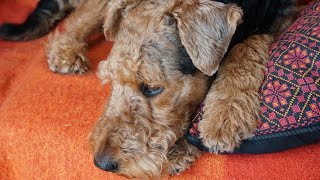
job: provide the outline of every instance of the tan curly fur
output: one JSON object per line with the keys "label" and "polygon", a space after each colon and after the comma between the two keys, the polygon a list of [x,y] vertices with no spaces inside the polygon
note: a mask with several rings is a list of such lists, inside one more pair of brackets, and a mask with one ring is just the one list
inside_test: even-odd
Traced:
{"label": "tan curly fur", "polygon": [[242,139],[246,139],[253,135],[253,131],[257,128],[257,121],[259,118],[259,95],[258,90],[264,79],[264,72],[266,69],[265,65],[269,58],[268,53],[269,46],[273,41],[272,36],[266,35],[259,36],[253,36],[249,38],[244,42],[234,47],[228,56],[218,72],[217,78],[214,82],[205,100],[205,106],[203,119],[199,124],[200,135],[205,146],[210,147],[212,152],[232,152],[240,143]]}
{"label": "tan curly fur", "polygon": [[[188,168],[200,153],[196,148],[190,145],[182,138],[190,124],[190,119],[197,106],[207,93],[208,88],[209,76],[199,71],[194,74],[186,75],[179,70],[177,59],[181,59],[181,50],[185,47],[191,51],[193,42],[189,40],[191,36],[181,35],[181,32],[188,33],[190,26],[194,29],[199,24],[192,24],[194,16],[185,18],[182,22],[191,21],[183,28],[180,22],[184,12],[176,11],[192,1],[180,1],[178,5],[176,1],[110,1],[105,23],[104,30],[107,37],[116,41],[107,61],[102,61],[99,66],[98,76],[104,81],[112,81],[112,93],[104,114],[92,132],[91,141],[96,160],[102,162],[101,154],[111,157],[118,165],[117,173],[130,177],[146,178],[151,177],[158,177],[162,174],[173,173],[178,173]],[[210,11],[213,15],[208,14],[206,21],[217,13],[222,14],[216,24],[208,24],[208,26],[222,27],[227,26],[234,29],[241,18],[241,10],[233,5],[226,5],[214,2],[207,2],[203,5],[194,4],[188,5],[189,12],[194,12],[195,15],[202,16],[206,14],[206,8],[210,7]],[[143,95],[139,89],[142,84],[164,87],[164,91],[157,96],[149,98]],[[204,51],[198,52],[203,56],[212,56],[211,61],[206,63],[218,64],[222,60],[214,56],[226,52],[218,48],[216,53],[212,52],[209,47],[205,47],[210,51]],[[204,41],[201,32],[193,34],[197,42]],[[220,37],[229,41],[234,30]],[[199,59],[191,59],[193,64],[201,63]],[[214,45],[226,49],[226,43]],[[209,71],[213,71],[218,67],[208,67]],[[240,15],[234,16],[235,12]],[[186,40],[181,42],[180,38]]]}
{"label": "tan curly fur", "polygon": [[[115,164],[111,171],[132,178],[158,178],[168,173],[175,174],[187,169],[201,152],[187,143],[184,137],[193,114],[201,101],[206,97],[206,106],[204,119],[200,126],[201,136],[204,140],[206,146],[211,147],[216,152],[232,151],[243,138],[250,137],[255,128],[258,115],[258,98],[257,91],[263,79],[264,64],[268,59],[268,47],[273,40],[271,35],[252,36],[244,42],[234,47],[220,68],[217,79],[210,89],[210,76],[218,70],[222,58],[226,52],[232,36],[242,16],[242,10],[233,4],[228,5],[207,0],[92,0],[81,5],[66,22],[66,32],[54,36],[48,44],[48,59],[50,70],[61,73],[82,73],[86,71],[89,63],[85,55],[86,45],[86,37],[95,29],[103,25],[105,35],[107,39],[114,40],[114,45],[107,59],[99,63],[98,75],[104,83],[112,82],[112,93],[101,117],[94,127],[90,136],[90,141],[96,164],[108,164],[110,160]],[[140,89],[144,85],[163,88],[163,92],[153,97],[146,97]],[[179,65],[183,61],[190,61],[198,69],[193,73],[184,73]],[[215,31],[211,37],[207,35]]]}
{"label": "tan curly fur", "polygon": [[[139,6],[132,9],[125,9],[127,15],[119,24],[116,32],[109,33],[109,29],[105,28],[106,34],[115,34],[115,44],[107,61],[100,62],[99,77],[104,80],[111,80],[113,85],[112,94],[109,100],[104,116],[99,123],[105,124],[96,126],[91,137],[95,154],[104,153],[111,156],[119,165],[118,173],[131,177],[156,177],[162,174],[179,172],[186,169],[199,153],[193,147],[182,141],[186,145],[181,146],[178,140],[183,136],[189,123],[190,116],[207,91],[205,87],[209,77],[200,72],[193,75],[186,75],[174,69],[176,64],[169,59],[178,59],[176,52],[183,46],[178,44],[179,37],[175,26],[166,26],[166,19],[159,9],[159,15],[155,13],[152,7],[164,7],[159,4],[153,4],[143,5],[144,2],[139,2]],[[151,99],[144,97],[139,90],[139,85],[143,83],[164,87],[165,91],[158,96]],[[247,52],[254,53],[258,57],[262,57],[258,72],[262,74],[261,67],[267,59],[267,48],[270,42],[254,40],[254,48],[261,52],[255,52],[251,47]],[[252,58],[253,54],[244,54],[238,60],[243,64],[248,59],[248,64],[255,63],[248,58]],[[145,9],[142,17],[139,13],[146,7],[150,7],[151,15]],[[257,68],[256,63],[244,69],[250,72],[250,68]],[[157,41],[158,50],[151,45]],[[175,39],[174,44],[165,38]],[[248,49],[247,44],[243,44],[244,48]],[[260,83],[255,83],[256,90]],[[161,56],[161,62],[166,64],[158,63]],[[111,25],[110,31],[114,31]],[[250,39],[246,42],[250,45]],[[255,128],[251,125],[247,128]]]}
{"label": "tan curly fur", "polygon": [[[185,170],[200,152],[195,148],[182,139],[176,144],[184,134],[189,125],[189,120],[198,103],[202,100],[207,92],[206,88],[198,89],[198,87],[206,87],[207,77],[200,72],[193,76],[191,75],[186,76],[177,69],[174,59],[178,59],[181,46],[177,32],[176,24],[166,25],[170,21],[170,16],[164,17],[160,9],[156,15],[153,9],[164,6],[159,5],[160,1],[155,1],[155,4],[144,2],[139,2],[139,6],[130,6],[125,10],[128,15],[121,22],[114,38],[115,42],[107,61],[102,61],[99,66],[99,77],[103,80],[112,81],[112,94],[110,98],[104,115],[98,123],[104,126],[98,125],[94,128],[91,138],[94,153],[98,154],[102,152],[113,157],[119,165],[118,173],[131,177],[145,178],[150,177],[158,177],[162,174],[175,173]],[[150,98],[145,97],[138,88],[144,83],[165,88],[161,95]],[[105,27],[106,33],[110,34],[109,29]],[[141,11],[146,12],[141,15]]]}
{"label": "tan curly fur", "polygon": [[95,0],[85,1],[83,2],[79,1],[79,6],[75,12],[70,15],[66,20],[65,25],[65,33],[60,33],[58,32],[54,35],[49,37],[49,42],[47,46],[47,51],[48,61],[49,67],[52,71],[60,73],[77,73],[81,74],[87,71],[89,66],[89,62],[86,55],[87,44],[86,43],[86,38],[95,30],[101,28],[105,14],[105,10],[108,0]]}

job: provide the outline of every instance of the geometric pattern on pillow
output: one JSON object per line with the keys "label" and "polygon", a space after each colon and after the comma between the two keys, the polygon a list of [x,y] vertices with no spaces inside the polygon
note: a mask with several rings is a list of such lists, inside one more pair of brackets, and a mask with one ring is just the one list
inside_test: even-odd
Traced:
{"label": "geometric pattern on pillow", "polygon": [[[266,75],[266,79],[262,86],[260,91],[261,97],[261,120],[255,135],[258,136],[272,134],[286,131],[294,133],[294,129],[300,131],[303,127],[308,132],[308,127],[313,127],[318,125],[320,121],[320,5],[319,0],[313,2],[307,9],[303,11],[300,18],[284,33],[280,36],[270,49],[270,60],[267,65],[268,71]],[[315,128],[309,128],[311,132]]]}

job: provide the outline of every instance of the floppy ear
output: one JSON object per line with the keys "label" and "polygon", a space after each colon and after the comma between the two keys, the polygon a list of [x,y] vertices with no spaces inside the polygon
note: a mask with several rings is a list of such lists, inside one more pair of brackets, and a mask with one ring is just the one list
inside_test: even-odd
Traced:
{"label": "floppy ear", "polygon": [[225,4],[209,0],[176,0],[171,12],[178,22],[178,27],[179,33],[182,43],[186,49],[195,66],[204,73],[210,76],[214,74],[218,69],[219,65],[227,50],[232,37],[236,30],[237,25],[241,22],[243,12],[241,8],[233,4]]}
{"label": "floppy ear", "polygon": [[108,3],[107,8],[107,12],[105,17],[105,21],[103,26],[104,30],[104,34],[107,40],[114,40],[116,34],[119,29],[119,26],[124,13],[125,13],[128,11],[140,2],[142,1],[140,0],[110,0]]}

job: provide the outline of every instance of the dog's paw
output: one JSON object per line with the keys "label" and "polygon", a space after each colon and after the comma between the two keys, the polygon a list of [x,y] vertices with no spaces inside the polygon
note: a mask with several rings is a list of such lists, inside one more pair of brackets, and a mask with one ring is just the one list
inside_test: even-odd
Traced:
{"label": "dog's paw", "polygon": [[185,162],[182,163],[182,161],[175,161],[177,162],[172,162],[170,165],[170,175],[172,176],[176,175],[180,175],[180,173],[184,171],[188,168],[190,167],[191,163],[185,164]]}
{"label": "dog's paw", "polygon": [[76,55],[71,61],[58,58],[50,59],[48,60],[49,66],[50,69],[54,72],[55,72],[63,74],[81,74],[86,72],[87,70],[88,72],[88,65],[87,61],[85,57],[80,55]]}
{"label": "dog's paw", "polygon": [[48,49],[47,53],[48,57],[48,64],[50,69],[55,72],[65,74],[81,74],[87,71],[89,66],[87,58],[85,54],[86,52],[86,46],[88,46],[84,43],[78,42],[76,39],[62,35],[57,35],[53,40],[49,41]]}
{"label": "dog's paw", "polygon": [[169,162],[167,171],[172,175],[176,175],[179,174],[189,168],[191,165],[195,160],[201,153],[197,148],[187,143],[185,139],[182,139],[178,141],[170,151],[168,155],[168,160]]}
{"label": "dog's paw", "polygon": [[200,138],[202,139],[203,145],[204,145],[208,148],[210,152],[219,153],[227,152],[231,152],[235,149],[234,148],[238,146],[241,140],[243,135],[235,130],[236,128],[232,126],[228,120],[224,120],[222,127],[217,127],[210,125],[208,125],[208,120],[203,119],[199,124]]}
{"label": "dog's paw", "polygon": [[216,153],[220,153],[233,152],[235,148],[239,146],[242,140],[253,136],[253,133],[256,128],[257,124],[257,118],[254,113],[251,112],[250,107],[238,106],[241,104],[235,100],[215,100],[215,102],[207,107],[205,107],[203,118],[199,123],[199,127],[198,127],[203,144],[208,148],[210,152]]}

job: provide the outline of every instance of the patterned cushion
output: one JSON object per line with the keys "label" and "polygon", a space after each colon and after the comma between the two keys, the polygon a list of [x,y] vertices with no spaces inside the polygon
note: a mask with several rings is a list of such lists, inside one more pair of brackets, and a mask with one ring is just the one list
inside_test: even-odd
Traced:
{"label": "patterned cushion", "polygon": [[261,88],[261,113],[262,119],[255,135],[259,136],[309,126],[320,122],[320,64],[320,3],[314,3],[311,7],[306,9],[303,13],[302,17],[297,20],[286,32],[278,38],[277,42],[272,45],[270,51],[270,60],[267,65],[268,71],[266,75],[266,79]]}
{"label": "patterned cushion", "polygon": [[[280,36],[270,49],[270,60],[267,65],[268,70],[265,81],[261,87],[260,93],[261,95],[261,120],[253,138],[247,140],[242,143],[241,147],[236,150],[235,153],[262,153],[278,151],[311,143],[320,140],[320,0],[316,0],[310,4],[308,8],[302,12],[301,17],[295,21],[287,31]],[[207,150],[201,143],[198,138],[197,124],[202,119],[203,105],[202,103],[187,136],[187,138],[190,142],[204,150]]]}

